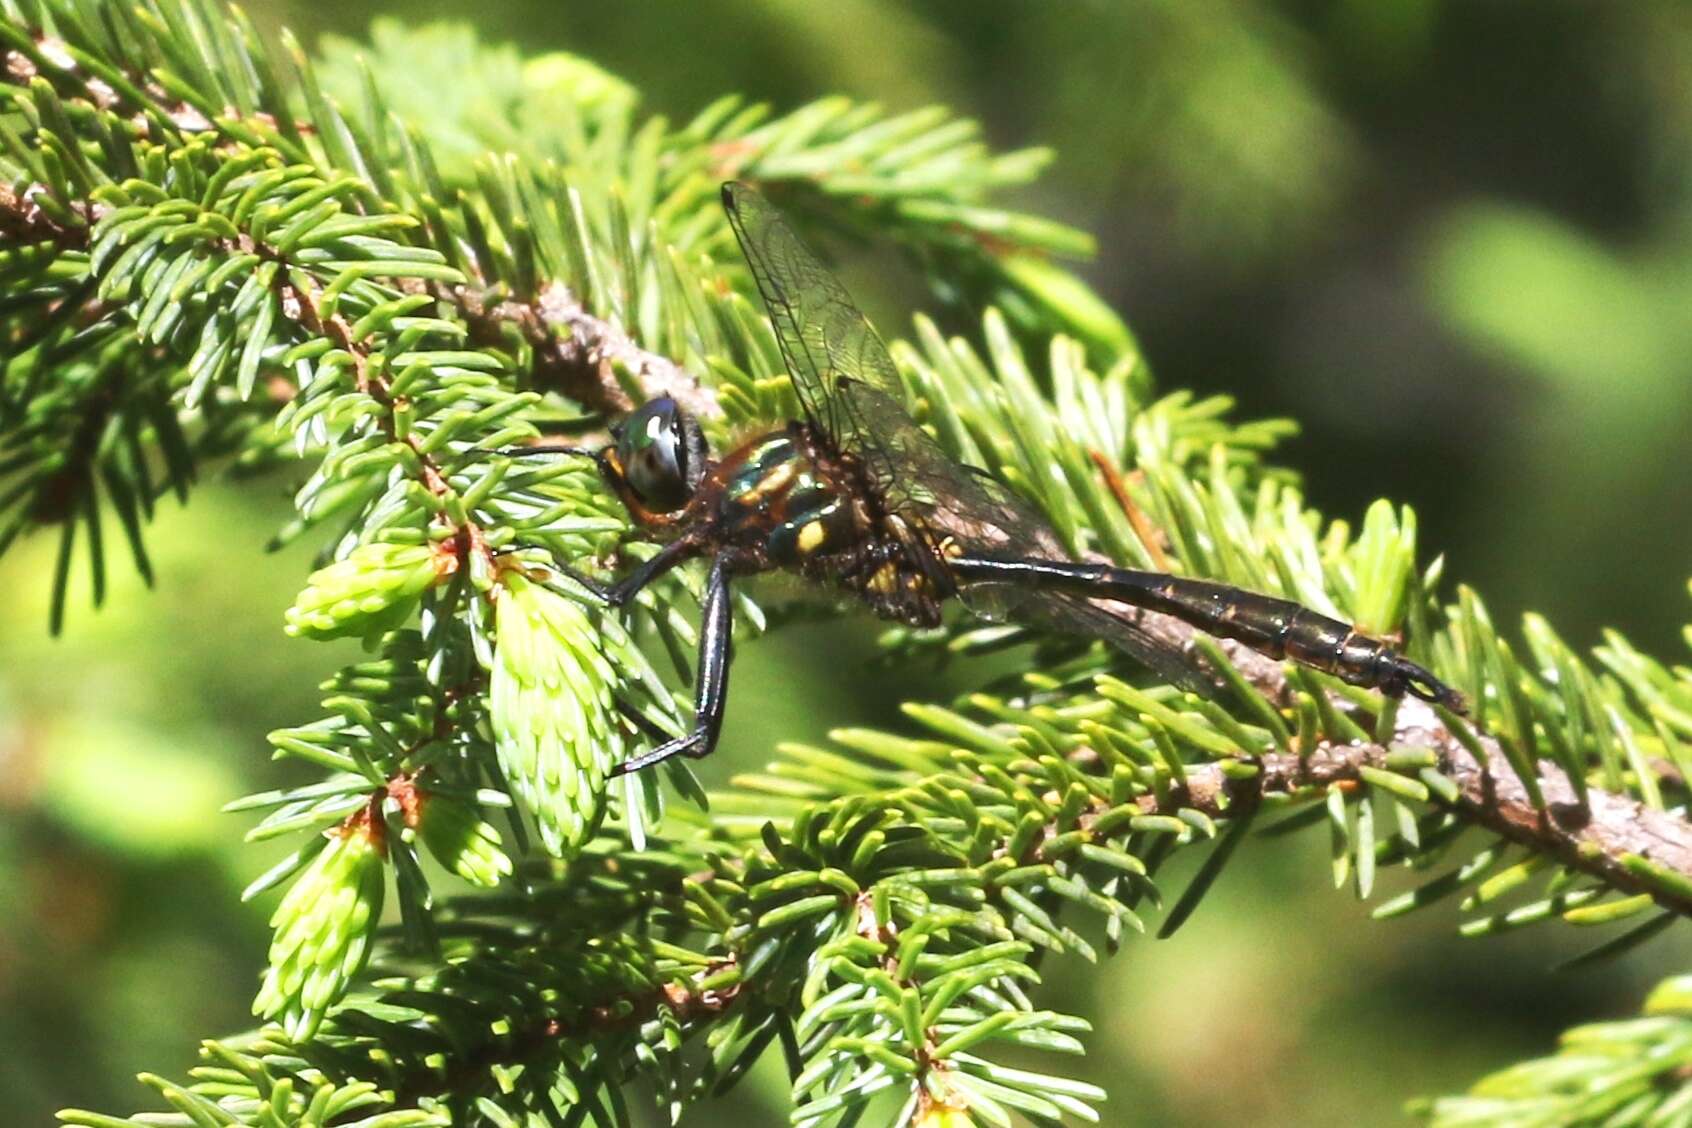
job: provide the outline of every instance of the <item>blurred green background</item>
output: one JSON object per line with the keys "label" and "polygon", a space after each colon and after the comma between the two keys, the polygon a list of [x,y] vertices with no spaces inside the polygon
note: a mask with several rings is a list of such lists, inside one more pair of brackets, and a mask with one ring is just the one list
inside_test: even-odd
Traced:
{"label": "blurred green background", "polygon": [[[1692,400],[1692,8],[1683,3],[1169,0],[896,4],[874,0],[643,3],[297,0],[249,6],[264,24],[360,38],[374,16],[474,21],[485,39],[584,53],[644,90],[648,108],[683,118],[721,92],[742,91],[785,108],[836,90],[906,109],[938,100],[981,119],[996,146],[1054,145],[1058,164],[1016,202],[1095,230],[1102,250],[1086,272],[1137,331],[1162,385],[1233,393],[1248,414],[1290,414],[1305,430],[1279,459],[1305,473],[1312,501],[1331,515],[1356,517],[1379,494],[1417,507],[1426,551],[1485,594],[1501,621],[1537,608],[1583,646],[1608,625],[1679,661],[1692,551],[1687,444]],[[186,510],[168,510],[152,538],[159,588],[119,582],[98,615],[75,595],[66,639],[45,639],[47,539],[22,544],[0,566],[0,1119],[38,1125],[60,1104],[127,1110],[144,1096],[128,1077],[143,1067],[180,1075],[200,1037],[242,1028],[266,941],[266,905],[237,906],[235,894],[267,862],[217,806],[252,787],[302,775],[267,760],[264,732],[315,715],[315,683],[347,654],[281,637],[281,613],[307,571],[309,546],[267,557],[261,546],[286,513],[292,479],[206,485]],[[1457,941],[1449,912],[1386,925],[1325,885],[1325,843],[1309,835],[1252,849],[1174,942],[1135,941],[1099,976],[1077,963],[1053,965],[1049,1004],[1086,1013],[1098,1027],[1083,1073],[1109,1086],[1108,1124],[1365,1124],[1391,1122],[1408,1096],[1449,1089],[1549,1044],[1566,1024],[1633,1012],[1650,982],[1687,962],[1684,930],[1599,971],[1554,976],[1548,966],[1591,938],[1552,928],[1511,940]],[[897,698],[948,692],[871,668],[873,624],[803,625],[744,650],[717,779],[764,756],[774,735],[815,738],[835,724],[893,722]],[[694,1110],[689,1125],[785,1122],[781,1079],[766,1070],[731,1100]]]}

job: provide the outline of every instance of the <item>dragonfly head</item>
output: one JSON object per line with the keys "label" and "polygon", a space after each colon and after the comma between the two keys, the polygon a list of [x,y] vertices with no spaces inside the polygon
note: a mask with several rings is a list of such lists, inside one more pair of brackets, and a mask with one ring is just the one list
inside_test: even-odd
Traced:
{"label": "dragonfly head", "polygon": [[699,424],[670,397],[661,396],[643,404],[612,429],[615,440],[614,451],[619,472],[628,489],[648,509],[655,513],[670,513],[687,505],[706,472],[707,448]]}

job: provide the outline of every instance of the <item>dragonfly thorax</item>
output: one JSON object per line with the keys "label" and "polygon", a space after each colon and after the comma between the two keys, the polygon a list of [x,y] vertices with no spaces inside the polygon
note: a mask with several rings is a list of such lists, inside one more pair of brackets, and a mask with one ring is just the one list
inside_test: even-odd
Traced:
{"label": "dragonfly thorax", "polygon": [[786,569],[854,592],[883,617],[925,626],[938,624],[944,592],[934,579],[938,572],[925,545],[902,522],[881,514],[846,460],[826,450],[803,423],[795,425],[747,441],[713,466],[694,501],[709,529],[705,538],[733,550],[746,571]]}

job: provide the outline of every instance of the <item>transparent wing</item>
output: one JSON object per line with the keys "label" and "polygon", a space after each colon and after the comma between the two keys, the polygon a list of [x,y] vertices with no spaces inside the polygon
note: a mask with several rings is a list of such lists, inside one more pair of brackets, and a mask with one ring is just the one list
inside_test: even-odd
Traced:
{"label": "transparent wing", "polygon": [[1005,547],[1013,532],[1035,539],[1041,552],[1062,552],[1041,520],[1032,518],[1003,489],[957,464],[912,419],[903,405],[903,386],[888,349],[837,278],[804,244],[780,212],[750,186],[733,181],[723,186],[723,203],[771,318],[803,410],[834,448],[854,460],[888,512],[916,521],[942,510],[951,510],[961,528],[951,534],[970,547]]}
{"label": "transparent wing", "polygon": [[898,393],[899,376],[887,348],[836,277],[799,238],[781,213],[758,192],[741,182],[728,182],[721,189],[724,207],[770,316],[800,403],[810,422],[842,446],[851,446],[849,439],[858,437],[839,399],[842,381],[850,380]]}
{"label": "transparent wing", "polygon": [[[968,555],[1068,560],[1068,554],[1044,517],[1022,497],[981,470],[957,462],[907,414],[903,406],[878,389],[848,384],[840,394],[853,419],[875,430],[878,454],[896,469],[882,489],[885,508],[919,531],[929,551],[949,539]],[[1106,641],[1173,684],[1202,693],[1215,692],[1210,680],[1193,662],[1180,643],[1149,630],[1142,610],[1115,601],[1095,600],[1039,588],[997,583],[969,585],[958,590],[961,601],[977,615]]]}
{"label": "transparent wing", "polygon": [[[899,373],[884,343],[834,274],[808,249],[781,214],[759,192],[740,182],[723,185],[723,204],[771,318],[800,403],[808,419],[836,449],[857,465],[865,486],[886,515],[898,517],[923,549],[914,555],[943,571],[942,543],[949,540],[966,553],[1067,560],[1068,555],[1045,519],[1000,482],[953,459],[907,412]],[[972,586],[962,598],[977,613],[1106,640],[1173,682],[1195,688],[1207,684],[1178,647],[1144,630],[1134,609],[1047,591],[994,584]],[[953,586],[948,577],[936,576],[942,591]]]}
{"label": "transparent wing", "polygon": [[1181,645],[1159,634],[1145,622],[1145,612],[1128,605],[1000,583],[980,583],[961,588],[959,599],[975,614],[990,621],[1008,621],[1063,634],[1104,641],[1170,683],[1205,696],[1213,696],[1217,688],[1208,675],[1190,659]]}

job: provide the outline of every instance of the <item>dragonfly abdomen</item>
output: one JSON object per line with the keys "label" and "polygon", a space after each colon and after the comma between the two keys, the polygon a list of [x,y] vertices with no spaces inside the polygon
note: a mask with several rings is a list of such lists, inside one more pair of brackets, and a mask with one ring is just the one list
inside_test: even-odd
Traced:
{"label": "dragonfly abdomen", "polygon": [[1383,662],[1394,652],[1387,643],[1357,631],[1353,626],[1290,601],[1214,583],[1152,573],[1129,573],[1146,593],[1144,600],[1129,600],[1175,616],[1215,636],[1239,641],[1272,658],[1289,658],[1357,685],[1378,686],[1384,678]]}
{"label": "dragonfly abdomen", "polygon": [[955,556],[948,562],[959,581],[998,582],[1061,591],[1082,597],[1114,600],[1168,614],[1217,637],[1238,641],[1274,659],[1288,658],[1353,684],[1399,696],[1405,692],[1461,710],[1462,698],[1425,669],[1404,657],[1387,642],[1367,635],[1347,623],[1315,612],[1294,602],[1212,582],[1096,564],[1046,560],[1001,560]]}

